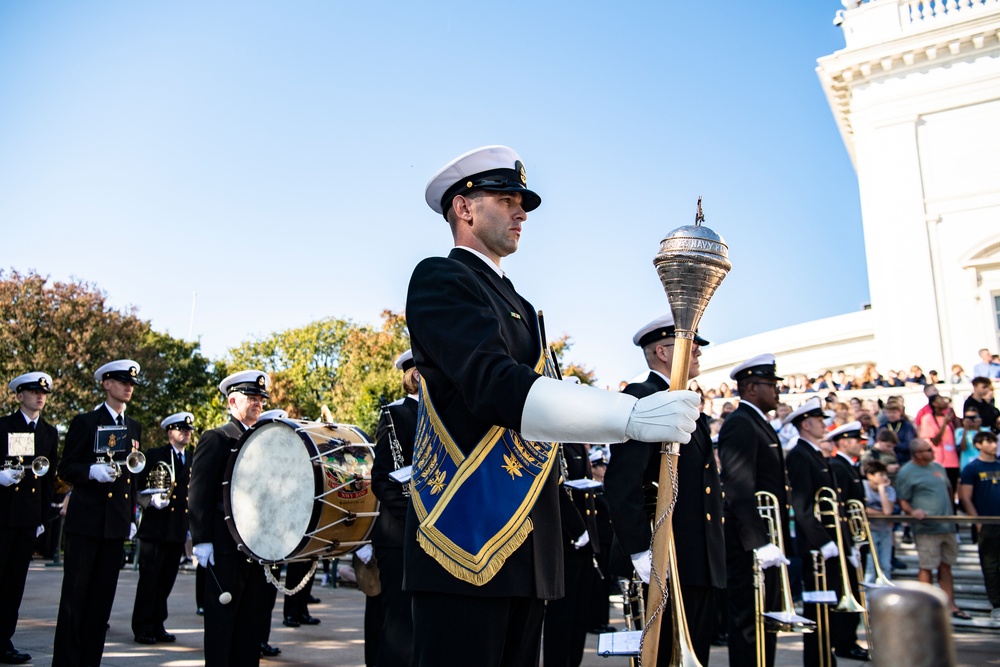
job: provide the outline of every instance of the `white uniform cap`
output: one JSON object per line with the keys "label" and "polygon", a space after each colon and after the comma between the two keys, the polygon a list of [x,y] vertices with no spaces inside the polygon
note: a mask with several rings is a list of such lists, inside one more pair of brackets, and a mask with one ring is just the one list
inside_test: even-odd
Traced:
{"label": "white uniform cap", "polygon": [[51,391],[52,379],[48,374],[41,372],[30,372],[19,376],[12,380],[8,385],[10,390],[16,392],[21,389],[28,390],[39,390],[48,393]]}
{"label": "white uniform cap", "polygon": [[[634,335],[632,339],[633,344],[639,347],[643,347],[648,344],[654,341],[675,336],[675,323],[671,312],[657,318],[648,323],[637,331]],[[709,345],[709,341],[702,338],[696,334],[694,340],[695,343],[701,346]]]}
{"label": "white uniform cap", "polygon": [[783,425],[793,423],[797,420],[815,416],[816,417],[824,418],[825,415],[820,398],[815,396],[808,400],[797,409],[788,415],[783,421]]}
{"label": "white uniform cap", "polygon": [[165,431],[171,427],[178,429],[193,429],[193,421],[194,417],[192,413],[188,412],[178,412],[167,417],[161,421],[160,425]]}
{"label": "white uniform cap", "polygon": [[511,148],[499,145],[491,145],[472,150],[454,159],[438,171],[429,181],[425,190],[425,200],[432,210],[443,215],[455,196],[477,189],[496,191],[516,191],[522,193],[522,207],[527,213],[540,206],[541,200],[537,194],[526,188],[526,173],[518,154]]}
{"label": "white uniform cap", "polygon": [[595,446],[591,448],[589,455],[589,459],[592,464],[596,464],[607,465],[604,448],[599,447]]}
{"label": "white uniform cap", "polygon": [[413,359],[412,349],[408,349],[398,356],[394,363],[396,369],[405,371],[416,365]]}
{"label": "white uniform cap", "polygon": [[287,411],[282,409],[273,409],[262,412],[258,418],[258,422],[267,419],[286,419],[288,415]]}
{"label": "white uniform cap", "polygon": [[141,369],[138,363],[132,360],[125,359],[110,362],[103,365],[95,371],[94,376],[95,380],[100,383],[105,379],[113,379],[134,384],[138,384],[138,374]]}
{"label": "white uniform cap", "polygon": [[270,385],[271,381],[270,376],[265,372],[258,370],[245,370],[233,374],[227,377],[220,382],[219,387],[220,391],[226,395],[236,392],[252,395],[261,395],[268,399],[267,389]]}
{"label": "white uniform cap", "polygon": [[826,439],[833,441],[848,438],[860,439],[862,435],[862,426],[860,421],[852,421],[841,426],[833,430],[828,433]]}
{"label": "white uniform cap", "polygon": [[760,377],[768,379],[780,380],[785,379],[776,375],[776,363],[775,356],[770,353],[766,353],[754,357],[739,364],[731,372],[729,377],[733,380],[739,380],[747,377],[754,376]]}

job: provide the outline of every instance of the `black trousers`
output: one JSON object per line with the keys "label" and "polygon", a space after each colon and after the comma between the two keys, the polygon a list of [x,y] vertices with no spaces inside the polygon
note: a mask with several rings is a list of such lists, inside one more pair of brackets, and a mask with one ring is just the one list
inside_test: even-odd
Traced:
{"label": "black trousers", "polygon": [[543,662],[546,667],[577,667],[582,661],[588,626],[589,604],[593,551],[587,546],[577,550],[571,545],[564,545],[564,574],[566,595],[561,599],[548,601],[545,606],[545,615],[543,625]]}
{"label": "black trousers", "polygon": [[[756,636],[753,576],[753,552],[729,548],[727,552],[728,635],[728,647],[729,663],[731,667],[755,667],[757,662],[756,657]],[[779,575],[776,567],[764,569],[765,583],[765,607],[769,612],[778,609],[780,598],[778,586]],[[768,632],[765,636],[766,667],[773,667],[775,658],[776,642],[776,635]]]}
{"label": "black trousers", "polygon": [[413,592],[414,648],[414,667],[538,667],[539,653],[544,612],[544,601],[535,598],[482,597],[426,592]]}
{"label": "black trousers", "polygon": [[381,588],[382,621],[379,633],[378,644],[379,648],[376,663],[377,667],[408,667],[412,664],[413,644],[412,595],[402,589],[403,579],[403,552],[402,548],[376,547],[375,553],[379,567],[379,576]]}
{"label": "black trousers", "polygon": [[985,585],[988,598],[994,609],[1000,608],[1000,525],[994,524],[984,524],[978,535],[978,550],[981,568],[984,576]]}
{"label": "black trousers", "polygon": [[0,597],[0,651],[13,649],[12,638],[16,630],[19,608],[23,595],[27,573],[31,559],[35,537],[36,527],[29,526],[17,528],[0,528],[0,586],[2,590]]}
{"label": "black trousers", "polygon": [[[313,583],[313,575],[305,585],[296,595],[285,595],[283,603],[283,615],[287,618],[299,619],[308,615],[308,600],[311,595]],[[307,574],[312,566],[309,561],[296,562],[287,563],[285,578],[285,586],[290,589],[296,587]]]}
{"label": "black trousers", "polygon": [[364,627],[364,657],[366,667],[377,667],[380,650],[380,633],[383,620],[382,595],[365,597],[365,607],[363,623]]}
{"label": "black trousers", "polygon": [[65,552],[63,581],[55,634],[52,667],[92,667],[100,664],[103,653],[107,626],[114,600],[120,568],[124,557],[123,540],[95,538],[65,532],[64,536]]}
{"label": "black trousers", "polygon": [[273,596],[270,606],[267,601],[270,589],[275,590],[266,580],[260,565],[256,563],[248,563],[245,556],[237,552],[225,553],[216,552],[214,556],[215,563],[212,567],[222,589],[232,595],[232,601],[226,606],[219,601],[220,590],[210,572],[206,578],[205,595],[205,621],[204,644],[206,667],[256,667],[260,661],[260,646],[264,641],[261,609],[273,607]]}
{"label": "black trousers", "polygon": [[144,539],[140,541],[139,556],[139,574],[131,622],[133,634],[157,636],[165,631],[165,624],[168,614],[167,601],[175,582],[184,548],[184,543],[163,542]]}

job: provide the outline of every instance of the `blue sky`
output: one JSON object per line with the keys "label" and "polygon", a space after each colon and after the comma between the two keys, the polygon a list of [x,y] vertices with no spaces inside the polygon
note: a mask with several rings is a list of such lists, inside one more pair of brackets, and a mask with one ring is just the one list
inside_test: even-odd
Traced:
{"label": "blue sky", "polygon": [[799,322],[857,310],[868,298],[857,181],[815,73],[816,59],[843,47],[843,34],[832,22],[839,0],[573,3],[215,2],[35,2],[11,0],[0,7],[0,267],[95,282],[118,307],[133,305],[158,329],[187,338],[195,291],[194,335],[213,358],[244,340],[332,315],[375,324],[383,308],[402,309],[411,268],[424,256],[447,253],[452,241],[445,223],[422,202],[425,182],[444,162],[474,147],[501,142],[517,149],[544,204],[526,222],[520,250],[502,264],[522,294],[545,312],[550,336],[569,333],[576,342],[568,357],[593,368],[606,385],[634,375],[644,366],[630,339],[637,328],[669,309],[651,262],[665,233],[693,221],[696,198],[703,195],[707,224],[727,239],[734,267],[703,317],[702,334],[720,342]]}

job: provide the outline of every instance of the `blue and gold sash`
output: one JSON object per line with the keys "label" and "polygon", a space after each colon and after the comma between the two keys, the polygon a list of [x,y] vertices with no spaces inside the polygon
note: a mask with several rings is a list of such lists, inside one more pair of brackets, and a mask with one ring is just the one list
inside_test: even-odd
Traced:
{"label": "blue and gold sash", "polygon": [[[478,586],[488,583],[512,553],[521,546],[533,528],[529,515],[543,487],[556,457],[557,443],[528,441],[514,431],[497,426],[492,427],[466,457],[458,447],[439,418],[422,377],[410,493],[419,523],[417,539],[421,547],[456,578]],[[555,369],[544,344],[534,371],[555,378]]]}

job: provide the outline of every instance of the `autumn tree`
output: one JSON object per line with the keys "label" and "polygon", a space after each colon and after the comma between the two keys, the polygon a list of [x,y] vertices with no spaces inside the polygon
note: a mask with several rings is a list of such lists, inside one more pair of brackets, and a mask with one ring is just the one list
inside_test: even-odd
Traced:
{"label": "autumn tree", "polygon": [[[148,322],[139,318],[133,308],[118,310],[107,305],[107,295],[92,284],[77,280],[70,282],[51,281],[38,273],[0,272],[0,376],[5,384],[18,375],[34,370],[46,372],[53,377],[53,390],[44,412],[45,419],[64,431],[75,414],[91,411],[104,400],[104,394],[92,374],[101,365],[113,359],[132,358],[142,366],[141,383],[129,407],[129,413],[144,426],[144,448],[166,440],[158,428],[159,421],[168,414],[192,407],[203,401],[210,386],[209,361],[198,353],[198,344],[181,341],[152,330]],[[15,394],[4,391],[2,395],[2,407],[11,412],[17,405]]]}
{"label": "autumn tree", "polygon": [[549,342],[549,346],[552,351],[564,377],[571,376],[575,376],[580,380],[581,384],[594,385],[595,381],[595,371],[574,362],[567,362],[565,358],[566,354],[572,346],[572,338],[565,334],[559,338]]}

